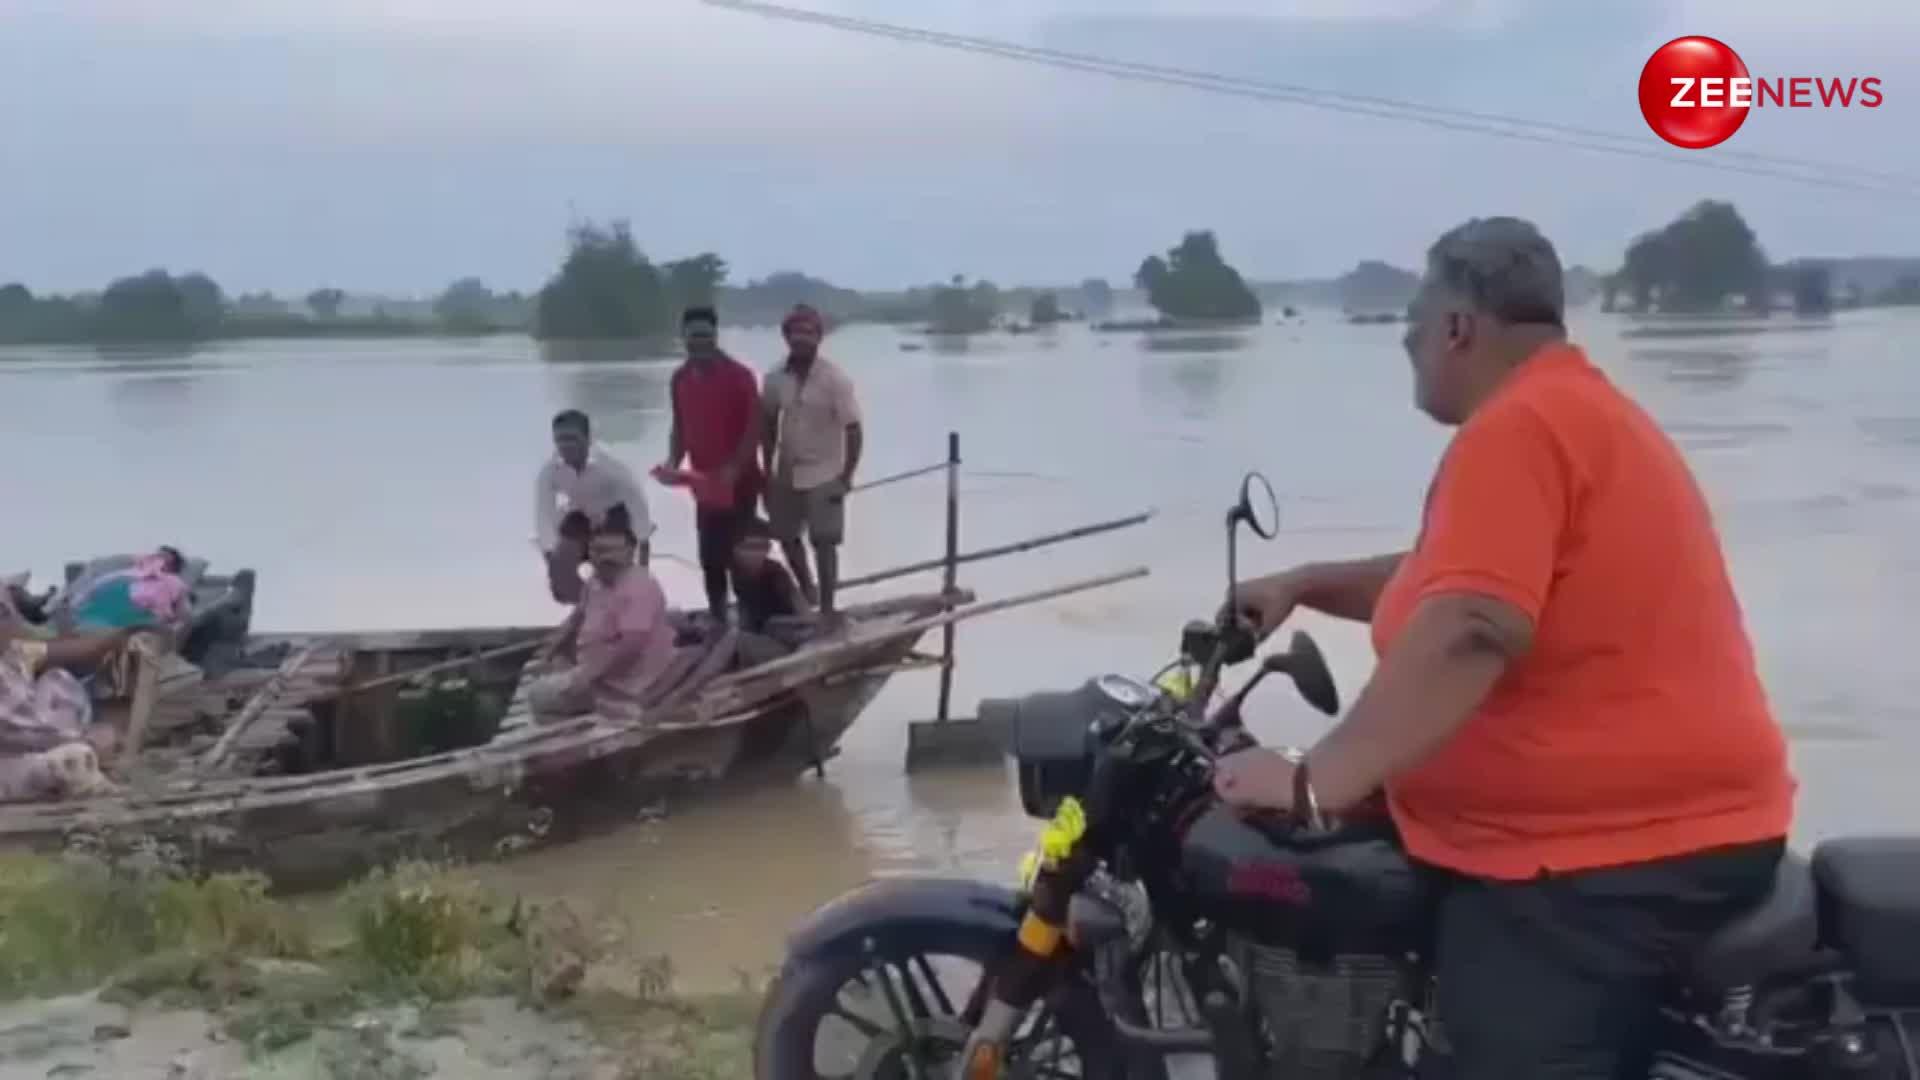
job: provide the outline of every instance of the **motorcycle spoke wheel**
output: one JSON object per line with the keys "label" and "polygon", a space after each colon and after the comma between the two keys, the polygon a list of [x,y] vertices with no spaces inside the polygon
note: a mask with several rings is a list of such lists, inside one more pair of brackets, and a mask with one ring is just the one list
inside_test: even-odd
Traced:
{"label": "motorcycle spoke wheel", "polygon": [[[845,981],[823,1014],[814,1040],[814,1073],[818,1080],[954,1080],[958,1075],[960,1053],[971,1027],[955,1007],[968,1003],[984,972],[977,960],[958,956],[918,954],[904,957],[880,957]],[[1010,1043],[1006,1074],[1009,1080],[1084,1080],[1087,1075],[1079,1049],[1046,1009],[1040,1007],[1022,1019]]]}

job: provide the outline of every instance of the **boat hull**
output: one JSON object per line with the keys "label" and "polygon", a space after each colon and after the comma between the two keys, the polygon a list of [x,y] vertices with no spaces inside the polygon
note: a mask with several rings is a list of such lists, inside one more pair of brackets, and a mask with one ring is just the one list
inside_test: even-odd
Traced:
{"label": "boat hull", "polygon": [[205,779],[164,792],[78,802],[0,806],[0,848],[55,853],[82,850],[118,858],[141,850],[195,873],[254,869],[288,892],[329,887],[401,859],[468,860],[504,856],[577,837],[584,831],[625,821],[669,794],[710,785],[788,781],[835,754],[838,742],[895,671],[914,663],[919,631],[874,635],[866,646],[844,651],[831,671],[761,685],[736,677],[725,690],[698,692],[652,725],[616,726],[593,717],[519,728],[483,746],[407,760],[286,777]]}

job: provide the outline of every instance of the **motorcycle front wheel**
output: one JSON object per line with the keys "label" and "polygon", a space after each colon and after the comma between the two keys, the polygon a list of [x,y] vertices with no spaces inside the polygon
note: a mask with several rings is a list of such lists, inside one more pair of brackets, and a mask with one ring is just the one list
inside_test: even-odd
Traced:
{"label": "motorcycle front wheel", "polygon": [[[774,983],[763,1006],[755,1047],[755,1080],[904,1080],[958,1076],[958,1060],[970,1027],[965,1015],[987,969],[1011,945],[1007,939],[953,931],[788,967]],[[1075,981],[1022,1020],[1010,1045],[1005,1075],[1023,1080],[1079,1080],[1127,1076],[1115,1035],[1090,986]]]}

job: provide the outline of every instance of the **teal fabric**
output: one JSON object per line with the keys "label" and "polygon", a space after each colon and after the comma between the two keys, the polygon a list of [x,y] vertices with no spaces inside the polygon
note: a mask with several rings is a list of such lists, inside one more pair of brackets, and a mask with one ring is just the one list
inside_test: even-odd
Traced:
{"label": "teal fabric", "polygon": [[79,630],[109,630],[150,625],[155,621],[152,615],[134,603],[131,593],[133,579],[130,575],[105,581],[92,588],[74,612],[74,623]]}

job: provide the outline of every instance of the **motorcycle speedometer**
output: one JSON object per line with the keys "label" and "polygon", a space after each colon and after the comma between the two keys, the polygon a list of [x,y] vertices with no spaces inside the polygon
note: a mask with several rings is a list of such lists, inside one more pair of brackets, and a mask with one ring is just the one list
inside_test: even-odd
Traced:
{"label": "motorcycle speedometer", "polygon": [[1094,680],[1095,687],[1111,701],[1130,710],[1145,708],[1153,701],[1154,691],[1136,680],[1117,674],[1106,674]]}

